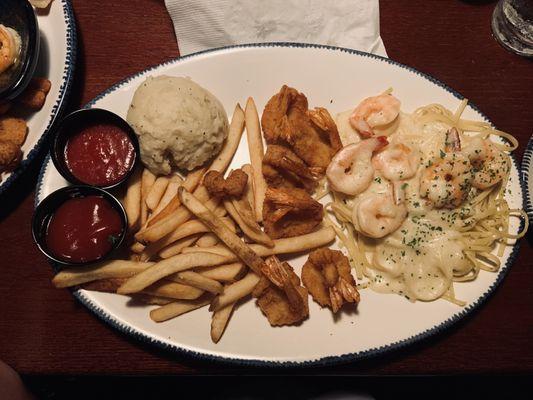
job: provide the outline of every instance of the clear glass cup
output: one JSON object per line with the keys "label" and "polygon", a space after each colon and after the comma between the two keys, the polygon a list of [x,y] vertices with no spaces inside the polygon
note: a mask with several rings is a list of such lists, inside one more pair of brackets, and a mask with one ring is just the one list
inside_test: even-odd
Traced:
{"label": "clear glass cup", "polygon": [[500,0],[494,10],[492,18],[492,28],[494,36],[501,45],[508,50],[516,54],[527,57],[533,57],[533,0]]}

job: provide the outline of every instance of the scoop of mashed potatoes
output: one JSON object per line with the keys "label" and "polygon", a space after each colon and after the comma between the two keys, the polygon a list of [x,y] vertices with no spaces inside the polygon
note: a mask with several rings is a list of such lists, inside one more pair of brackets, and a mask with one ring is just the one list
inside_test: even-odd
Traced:
{"label": "scoop of mashed potatoes", "polygon": [[145,166],[158,175],[170,173],[173,167],[186,170],[190,170],[202,165],[219,153],[224,141],[227,136],[229,127],[227,115],[220,101],[212,94],[188,78],[164,76],[149,77],[138,87],[133,97],[127,116],[127,120],[138,136],[141,153],[141,158]]}

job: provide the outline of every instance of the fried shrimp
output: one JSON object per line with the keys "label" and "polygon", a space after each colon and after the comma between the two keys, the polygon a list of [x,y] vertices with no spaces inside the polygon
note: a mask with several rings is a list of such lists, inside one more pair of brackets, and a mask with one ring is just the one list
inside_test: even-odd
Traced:
{"label": "fried shrimp", "polygon": [[391,124],[395,122],[399,114],[401,104],[399,100],[390,94],[383,94],[366,98],[355,108],[349,119],[351,125],[364,139],[375,135],[377,130],[382,130],[388,128]]}
{"label": "fried shrimp", "polygon": [[261,118],[261,124],[265,139],[268,144],[278,144],[287,145],[295,153],[310,167],[319,168],[324,171],[338,149],[340,142],[336,126],[326,110],[317,110],[309,112],[307,97],[295,89],[284,85],[279,92],[267,102]]}
{"label": "fried shrimp", "polygon": [[381,136],[380,137],[370,138],[357,143],[348,145],[337,153],[328,167],[326,173],[327,178],[330,185],[333,190],[350,195],[356,195],[366,190],[374,177],[374,168],[371,163],[372,155],[377,151],[389,144],[385,137]]}
{"label": "fried shrimp", "polygon": [[466,154],[474,168],[474,174],[472,182],[473,187],[484,190],[500,182],[506,175],[509,171],[508,157],[500,150],[488,139],[484,139],[478,137],[474,138],[464,147],[463,152]]}
{"label": "fried shrimp", "polygon": [[381,238],[397,230],[406,218],[408,213],[406,206],[402,203],[398,204],[393,200],[392,189],[390,193],[382,193],[370,194],[360,199],[355,205],[352,212],[352,222],[356,230],[367,237],[374,238]]}
{"label": "fried shrimp", "polygon": [[357,290],[355,280],[350,271],[349,259],[339,251],[332,250],[327,248],[321,248],[311,252],[307,260],[302,269],[302,281],[315,301],[323,307],[330,307],[335,314],[345,303],[352,303],[356,305],[360,301],[360,296]]}
{"label": "fried shrimp", "polygon": [[420,180],[420,196],[428,199],[434,208],[447,208],[452,209],[458,207],[466,198],[470,190],[473,177],[473,168],[468,158],[460,152],[461,146],[457,129],[453,128],[447,132],[445,146],[446,152],[441,151],[439,157],[434,160],[429,162],[429,164],[422,173]]}
{"label": "fried shrimp", "polygon": [[273,187],[298,188],[302,188],[311,194],[317,186],[317,175],[313,169],[308,167],[301,158],[285,146],[270,144],[267,148],[266,152],[263,158],[263,163],[262,168],[263,174],[269,186]]}
{"label": "fried shrimp", "polygon": [[269,187],[266,192],[263,210],[263,217],[265,232],[268,236],[274,239],[302,235],[312,232],[320,223],[323,217],[323,206],[309,195],[306,191],[299,189],[273,188]]}
{"label": "fried shrimp", "polygon": [[20,50],[20,38],[16,32],[12,29],[0,24],[0,74],[4,72],[16,63]]}
{"label": "fried shrimp", "polygon": [[[257,298],[257,304],[272,326],[291,325],[299,322],[309,317],[308,299],[308,290],[300,285],[300,280],[288,263],[282,262],[275,256],[270,256],[265,261],[265,267],[262,272],[268,276],[263,276],[254,289],[252,295]],[[275,286],[272,281],[280,282],[280,287]]]}

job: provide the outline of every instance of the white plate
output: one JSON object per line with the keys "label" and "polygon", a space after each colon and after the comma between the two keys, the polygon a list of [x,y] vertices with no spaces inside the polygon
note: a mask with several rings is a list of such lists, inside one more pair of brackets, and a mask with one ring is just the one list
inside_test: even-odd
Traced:
{"label": "white plate", "polygon": [[[212,343],[209,335],[210,313],[204,308],[160,324],[151,321],[148,315],[149,306],[128,306],[128,298],[119,295],[76,290],[74,295],[101,318],[120,330],[140,339],[168,349],[185,352],[201,358],[230,361],[250,365],[265,365],[328,364],[348,361],[393,349],[423,338],[450,325],[478,306],[498,284],[508,269],[516,252],[517,246],[506,248],[502,270],[497,273],[482,272],[474,282],[456,285],[456,296],[469,304],[462,308],[443,300],[428,303],[418,302],[414,304],[399,296],[378,294],[368,290],[363,290],[357,312],[349,314],[343,313],[336,321],[328,309],[321,309],[310,299],[310,318],[298,327],[272,328],[252,300],[237,308],[221,341],[217,344]],[[108,109],[125,117],[134,91],[147,76],[164,74],[190,77],[214,93],[221,101],[229,115],[237,102],[244,104],[248,96],[253,96],[260,111],[266,102],[284,83],[305,92],[312,106],[326,106],[333,112],[349,109],[360,99],[393,86],[396,97],[401,98],[403,111],[412,111],[419,106],[437,102],[454,109],[462,97],[434,79],[387,59],[350,50],[311,45],[289,44],[264,44],[239,46],[200,53],[169,62],[134,76],[114,86],[88,105]],[[67,185],[48,159],[42,170],[37,191],[37,202],[54,190]],[[512,207],[523,207],[517,165],[513,160],[509,201]],[[248,161],[247,145],[242,142],[233,162],[234,168]],[[483,115],[470,106],[465,111],[466,118],[485,119]],[[306,257],[301,256],[290,261],[298,273]],[[518,221],[511,221],[512,231],[518,231]]]}
{"label": "white plate", "polygon": [[40,49],[38,62],[34,76],[44,77],[50,80],[52,84],[44,105],[42,109],[32,114],[27,118],[28,130],[28,135],[22,147],[23,155],[21,162],[14,171],[0,173],[0,196],[19,177],[32,160],[36,157],[41,146],[46,142],[45,138],[55,120],[61,113],[66,104],[73,77],[76,53],[76,33],[74,16],[71,7],[70,0],[54,0],[47,12],[37,12],[37,16],[40,33]]}
{"label": "white plate", "polygon": [[533,220],[533,156],[533,134],[529,140],[525,151],[523,157],[521,167],[522,178],[524,186],[525,196],[525,210],[529,217],[530,221]]}

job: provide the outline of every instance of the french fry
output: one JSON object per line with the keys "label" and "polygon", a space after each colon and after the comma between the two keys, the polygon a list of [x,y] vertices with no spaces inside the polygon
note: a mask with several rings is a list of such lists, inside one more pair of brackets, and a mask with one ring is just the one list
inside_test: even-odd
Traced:
{"label": "french fry", "polygon": [[[186,207],[180,207],[166,217],[138,232],[134,237],[139,241],[145,243],[151,243],[157,241],[173,231],[182,224],[190,219],[192,215]],[[205,202],[209,201],[209,194],[204,186],[199,186],[194,192],[200,201]],[[181,186],[180,189],[185,187]]]}
{"label": "french fry", "polygon": [[[150,218],[148,222],[148,226],[151,226],[164,219],[168,217],[173,213],[179,208],[181,204],[177,195],[177,187],[176,189],[176,195],[169,200],[164,208],[153,214]],[[178,187],[182,185],[188,189],[186,190],[194,191],[198,186],[200,181],[205,173],[206,168],[200,168],[188,174],[184,181]]]}
{"label": "french fry", "polygon": [[194,271],[205,277],[216,280],[222,282],[232,282],[239,279],[247,269],[247,268],[243,263],[239,262],[234,262],[236,263],[227,264],[213,267],[199,268]]}
{"label": "french fry", "polygon": [[[235,107],[230,125],[227,139],[221,151],[212,163],[208,170],[215,170],[224,173],[229,165],[239,145],[244,128],[244,112],[238,103]],[[192,190],[186,189],[190,192]]]}
{"label": "french fry", "polygon": [[141,181],[141,216],[140,222],[142,227],[146,223],[148,215],[148,207],[146,201],[148,194],[156,179],[155,175],[146,167],[143,171]]}
{"label": "french fry", "polygon": [[222,293],[223,287],[219,282],[213,279],[204,276],[198,273],[191,271],[185,271],[170,275],[166,279],[172,280],[179,283],[192,286],[205,291],[213,293],[218,294]]}
{"label": "french fry", "polygon": [[[180,225],[175,231],[168,235],[155,242],[151,243],[147,246],[147,250],[152,254],[156,254],[159,250],[169,245],[170,245],[178,240],[194,234],[201,233],[205,233],[210,231],[208,227],[199,220],[189,220]],[[213,208],[216,204],[217,199],[212,199],[206,203],[207,207]],[[229,222],[229,218],[223,218],[223,221],[228,224],[228,227],[231,227],[231,222]]]}
{"label": "french fry", "polygon": [[127,278],[108,278],[106,279],[98,280],[90,282],[85,283],[79,286],[81,288],[87,290],[95,291],[112,293],[116,293],[116,290],[125,282]]}
{"label": "french fry", "polygon": [[257,222],[262,222],[262,209],[267,185],[262,172],[262,161],[264,153],[261,131],[257,109],[253,99],[249,96],[245,110],[245,120],[247,135],[248,145],[252,170],[254,201],[254,210]]}
{"label": "french fry", "polygon": [[246,205],[244,203],[248,200],[224,200],[224,205],[227,211],[239,226],[245,235],[254,241],[265,245],[269,247],[273,247],[274,243],[270,237],[266,233],[262,231],[260,226],[256,222],[252,212],[246,209]]}
{"label": "french fry", "polygon": [[134,244],[130,246],[130,250],[133,252],[138,254],[143,252],[145,250],[146,246],[141,243],[137,242],[134,243]]}
{"label": "french fry", "polygon": [[253,190],[253,179],[252,168],[250,164],[244,164],[241,168],[248,176],[248,181],[252,184],[248,184],[245,190],[244,197],[248,200],[248,204],[250,204],[252,213],[255,220],[255,214],[254,203],[255,205]]}
{"label": "french fry", "polygon": [[255,272],[261,276],[261,270],[264,264],[263,260],[247,245],[233,232],[225,225],[223,221],[201,203],[195,196],[188,192],[183,188],[179,188],[178,194],[183,205],[187,208],[210,228],[212,232],[216,234],[219,238],[224,243],[247,265]]}
{"label": "french fry", "polygon": [[200,236],[200,234],[196,234],[188,237],[183,238],[168,246],[160,250],[158,254],[160,258],[166,259],[179,254],[185,249],[194,244]]}
{"label": "french fry", "polygon": [[217,236],[210,232],[204,234],[200,237],[196,243],[197,247],[208,247],[215,246],[219,241]]}
{"label": "french fry", "polygon": [[[278,239],[274,240],[274,247],[270,248],[266,246],[257,244],[250,244],[249,247],[261,257],[284,254],[303,252],[312,249],[327,245],[335,239],[335,231],[330,226],[308,234],[288,238]],[[237,256],[229,249],[224,246],[218,245],[212,247],[200,248],[193,251],[213,254],[219,254],[227,257],[230,263],[237,260]],[[192,249],[187,254],[194,254]]]}
{"label": "french fry", "polygon": [[214,343],[218,343],[224,332],[226,328],[233,311],[235,303],[231,303],[213,313],[211,324],[211,338]]}
{"label": "french fry", "polygon": [[128,221],[128,225],[131,230],[136,230],[140,225],[141,203],[141,178],[142,172],[139,167],[133,174],[130,178],[129,183],[124,200],[124,207],[127,215]]}
{"label": "french fry", "polygon": [[[133,294],[132,299],[133,299],[149,305],[161,305],[159,306],[165,305],[171,303],[176,300],[168,298],[149,295],[147,294],[138,293],[134,295]],[[194,301],[196,300],[191,300]]]}
{"label": "french fry", "polygon": [[226,246],[222,244],[222,245],[217,246],[213,246],[208,248],[192,247],[184,248],[182,252],[184,254],[196,253],[201,252],[207,253],[218,254],[223,256],[227,256],[231,257],[235,254]]}
{"label": "french fry", "polygon": [[143,293],[155,296],[162,297],[177,299],[195,299],[201,296],[204,292],[203,290],[187,285],[182,284],[174,282],[164,281],[159,281],[143,289],[142,292]]}
{"label": "french fry", "polygon": [[153,211],[152,215],[149,217],[148,224],[171,202],[173,198],[177,197],[177,191],[179,186],[183,184],[183,179],[177,175],[173,175],[169,180],[169,183],[157,207]]}
{"label": "french fry", "polygon": [[222,294],[214,298],[210,306],[210,311],[217,311],[230,304],[234,303],[240,299],[250,294],[261,278],[251,270],[244,278],[236,282],[229,285],[225,286]]}
{"label": "french fry", "polygon": [[174,301],[168,304],[153,310],[150,313],[150,317],[153,321],[158,322],[163,322],[181,315],[186,313],[197,309],[209,304],[210,300],[208,297],[203,296],[197,299],[188,301],[182,300]]}
{"label": "french fry", "polygon": [[197,267],[220,265],[226,263],[227,257],[214,254],[205,253],[200,258],[196,252],[191,254],[179,254],[151,265],[150,267],[133,276],[120,287],[116,292],[120,294],[126,294],[138,292],[163,278],[176,272],[179,272]]}
{"label": "french fry", "polygon": [[103,279],[118,278],[128,278],[145,270],[155,263],[146,263],[124,260],[113,260],[94,265],[83,267],[76,267],[64,269],[54,276],[52,282],[56,288],[62,288],[74,286],[89,282]]}
{"label": "french fry", "polygon": [[184,254],[205,253],[216,254],[228,257],[228,259],[232,259],[236,257],[235,253],[228,248],[225,244],[222,243],[215,246],[207,247],[192,247],[184,248],[182,252]]}
{"label": "french fry", "polygon": [[162,176],[156,179],[147,195],[146,200],[146,204],[149,210],[153,212],[159,204],[169,184],[169,178]]}

